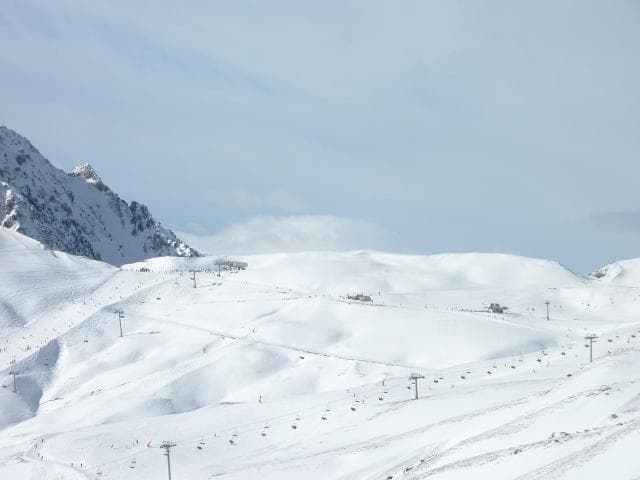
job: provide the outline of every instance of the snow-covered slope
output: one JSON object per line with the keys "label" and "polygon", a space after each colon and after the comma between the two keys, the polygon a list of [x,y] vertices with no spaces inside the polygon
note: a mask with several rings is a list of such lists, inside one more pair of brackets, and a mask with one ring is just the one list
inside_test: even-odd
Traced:
{"label": "snow-covered slope", "polygon": [[191,256],[197,253],[154,219],[145,205],[135,202],[128,204],[108,188],[89,165],[77,166],[69,175],[53,166],[26,139],[10,129],[0,126],[0,226],[16,230],[41,242],[47,247],[108,262],[117,265],[152,257],[168,255]]}
{"label": "snow-covered slope", "polygon": [[[0,328],[21,327],[34,320],[41,314],[49,315],[52,305],[57,305],[60,301],[82,286],[81,278],[87,278],[99,283],[115,273],[117,269],[107,264],[47,249],[38,242],[21,234],[0,227],[0,275],[2,280],[0,284]],[[84,290],[75,293],[79,295],[89,294]]]}
{"label": "snow-covered slope", "polygon": [[[160,446],[165,439],[178,443],[170,452],[173,479],[452,479],[635,478],[640,470],[640,460],[635,453],[640,436],[640,289],[582,281],[555,263],[519,257],[482,254],[410,256],[371,252],[282,254],[247,257],[248,270],[217,274],[212,258],[159,258],[118,268],[42,249],[37,243],[7,230],[0,232],[0,270],[2,342],[0,346],[0,452],[0,478],[65,479],[166,479],[166,459]],[[482,307],[496,301],[509,306],[509,315],[491,314]],[[373,302],[361,303],[344,298],[356,290],[372,295]],[[423,374],[418,401],[408,377],[415,372]],[[591,364],[584,335],[598,333]],[[124,310],[123,337],[119,333],[117,310]],[[17,372],[17,393],[13,393],[11,371]],[[40,291],[23,294],[38,280]],[[199,270],[193,287],[190,270]],[[545,320],[547,299],[552,320]]]}

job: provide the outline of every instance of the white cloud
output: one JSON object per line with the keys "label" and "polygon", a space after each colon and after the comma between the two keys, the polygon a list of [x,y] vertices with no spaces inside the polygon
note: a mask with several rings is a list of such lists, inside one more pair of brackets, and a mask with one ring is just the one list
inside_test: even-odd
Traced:
{"label": "white cloud", "polygon": [[306,208],[305,202],[297,196],[283,190],[275,190],[270,192],[265,196],[264,200],[267,207],[291,212],[300,212]]}
{"label": "white cloud", "polygon": [[222,189],[212,190],[205,194],[205,198],[211,203],[219,207],[236,209],[241,210],[262,210],[267,209],[288,212],[302,212],[306,207],[305,201],[292,193],[282,190],[273,190],[263,194],[240,188],[231,188],[227,189],[221,188]]}
{"label": "white cloud", "polygon": [[327,215],[294,215],[281,217],[263,216],[255,217],[245,222],[230,226],[215,234],[207,235],[179,232],[179,236],[200,251],[213,254],[228,254],[232,255],[320,250],[350,250],[363,248],[385,250],[392,249],[397,243],[395,234],[376,224],[365,220]]}

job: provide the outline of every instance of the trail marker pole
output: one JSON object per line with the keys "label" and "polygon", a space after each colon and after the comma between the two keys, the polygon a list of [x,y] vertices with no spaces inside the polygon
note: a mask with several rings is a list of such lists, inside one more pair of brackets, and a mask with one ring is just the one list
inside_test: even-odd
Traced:
{"label": "trail marker pole", "polygon": [[413,380],[415,388],[415,399],[416,401],[419,397],[418,386],[418,380],[426,378],[424,376],[416,373],[412,373],[414,374],[411,374],[410,379]]}
{"label": "trail marker pole", "polygon": [[546,320],[548,321],[550,320],[550,316],[549,311],[550,302],[548,299],[546,302],[545,300],[546,310]]}
{"label": "trail marker pole", "polygon": [[197,288],[196,277],[196,270],[193,270],[191,271],[193,276],[191,278],[193,281],[193,287],[194,289]]}
{"label": "trail marker pole", "polygon": [[170,449],[176,446],[177,444],[173,442],[168,441],[164,441],[159,447],[165,449],[166,453],[164,454],[167,458],[168,475],[168,479],[171,480],[171,474],[170,453]]}
{"label": "trail marker pole", "polygon": [[590,356],[590,363],[592,363],[593,359],[593,341],[597,338],[599,338],[594,334],[590,334],[585,337],[585,339],[589,340]]}

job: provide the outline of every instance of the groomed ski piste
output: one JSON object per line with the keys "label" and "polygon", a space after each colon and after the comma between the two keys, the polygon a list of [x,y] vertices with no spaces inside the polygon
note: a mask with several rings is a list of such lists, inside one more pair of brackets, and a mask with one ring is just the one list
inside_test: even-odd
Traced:
{"label": "groomed ski piste", "polygon": [[[217,272],[213,258],[159,258],[119,268],[43,248],[38,242],[4,229],[0,236],[0,479],[167,479],[167,461],[163,441],[176,443],[170,450],[172,479],[368,479],[640,479],[640,261],[614,263],[595,278],[583,279],[551,261],[496,254],[397,255],[370,251],[263,255],[237,259],[248,262],[247,270]],[[494,302],[510,307],[505,314],[489,313],[485,307]],[[346,299],[355,292],[371,296],[372,303]],[[588,334],[597,335],[589,362]],[[419,373],[417,401],[410,375]],[[121,338],[117,310],[123,310]],[[191,270],[197,270],[195,289]]]}

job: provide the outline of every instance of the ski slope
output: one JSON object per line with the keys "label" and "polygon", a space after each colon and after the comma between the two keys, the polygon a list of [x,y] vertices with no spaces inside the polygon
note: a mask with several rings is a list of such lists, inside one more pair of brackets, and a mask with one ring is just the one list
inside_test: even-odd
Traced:
{"label": "ski slope", "polygon": [[[173,479],[538,479],[640,478],[640,459],[635,455],[640,435],[640,262],[626,261],[624,281],[579,278],[555,262],[507,255],[491,254],[398,255],[371,251],[280,254],[245,257],[247,271],[217,273],[213,258],[158,258],[117,268],[102,263],[43,249],[37,242],[3,229],[0,234],[0,479],[167,479],[163,440],[174,441],[171,457]],[[493,301],[509,306],[508,315],[490,314],[484,308]],[[408,378],[413,372],[422,374],[418,401]],[[593,364],[583,336],[596,332]],[[374,302],[362,303],[345,299],[351,293],[369,294]],[[120,338],[117,309],[125,311]],[[547,299],[550,303],[551,321],[545,320]],[[197,268],[195,289],[190,275]],[[12,372],[18,372],[14,394]]]}

